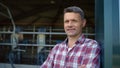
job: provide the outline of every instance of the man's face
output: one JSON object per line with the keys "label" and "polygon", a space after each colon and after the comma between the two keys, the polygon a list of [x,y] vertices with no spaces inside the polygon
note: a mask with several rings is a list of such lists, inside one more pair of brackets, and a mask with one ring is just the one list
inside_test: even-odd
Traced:
{"label": "man's face", "polygon": [[70,36],[77,36],[81,35],[82,31],[82,29],[85,25],[86,21],[83,19],[81,19],[81,15],[80,17],[79,13],[69,12],[67,13],[65,13],[64,16],[64,29],[67,35]]}

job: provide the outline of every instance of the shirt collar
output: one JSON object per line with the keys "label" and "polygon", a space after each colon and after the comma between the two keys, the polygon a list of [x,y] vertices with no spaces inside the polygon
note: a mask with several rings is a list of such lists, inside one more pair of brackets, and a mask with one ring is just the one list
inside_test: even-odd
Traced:
{"label": "shirt collar", "polygon": [[79,44],[77,43],[83,44],[85,40],[85,37],[83,33],[78,39],[75,44]]}
{"label": "shirt collar", "polygon": [[[85,38],[84,34],[82,34],[75,43],[76,44],[80,44],[78,43],[83,44],[85,40]],[[63,44],[66,44],[68,42],[68,38],[66,38],[63,42]]]}

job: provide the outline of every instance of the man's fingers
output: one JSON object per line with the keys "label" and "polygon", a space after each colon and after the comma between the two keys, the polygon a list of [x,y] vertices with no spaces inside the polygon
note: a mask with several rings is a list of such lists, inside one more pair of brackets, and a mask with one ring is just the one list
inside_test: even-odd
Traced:
{"label": "man's fingers", "polygon": [[85,65],[82,65],[77,68],[85,68]]}

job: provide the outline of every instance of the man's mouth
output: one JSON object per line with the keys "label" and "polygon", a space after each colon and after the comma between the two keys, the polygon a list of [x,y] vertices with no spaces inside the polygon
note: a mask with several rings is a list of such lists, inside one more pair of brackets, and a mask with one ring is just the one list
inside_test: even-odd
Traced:
{"label": "man's mouth", "polygon": [[67,31],[74,31],[76,29],[67,29]]}

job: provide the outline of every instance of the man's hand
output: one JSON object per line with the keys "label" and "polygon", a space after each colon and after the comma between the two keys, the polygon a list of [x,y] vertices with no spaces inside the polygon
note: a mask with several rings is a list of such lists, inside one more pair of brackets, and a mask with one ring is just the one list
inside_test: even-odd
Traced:
{"label": "man's hand", "polygon": [[82,66],[78,66],[78,68],[85,68],[85,65],[80,65]]}

